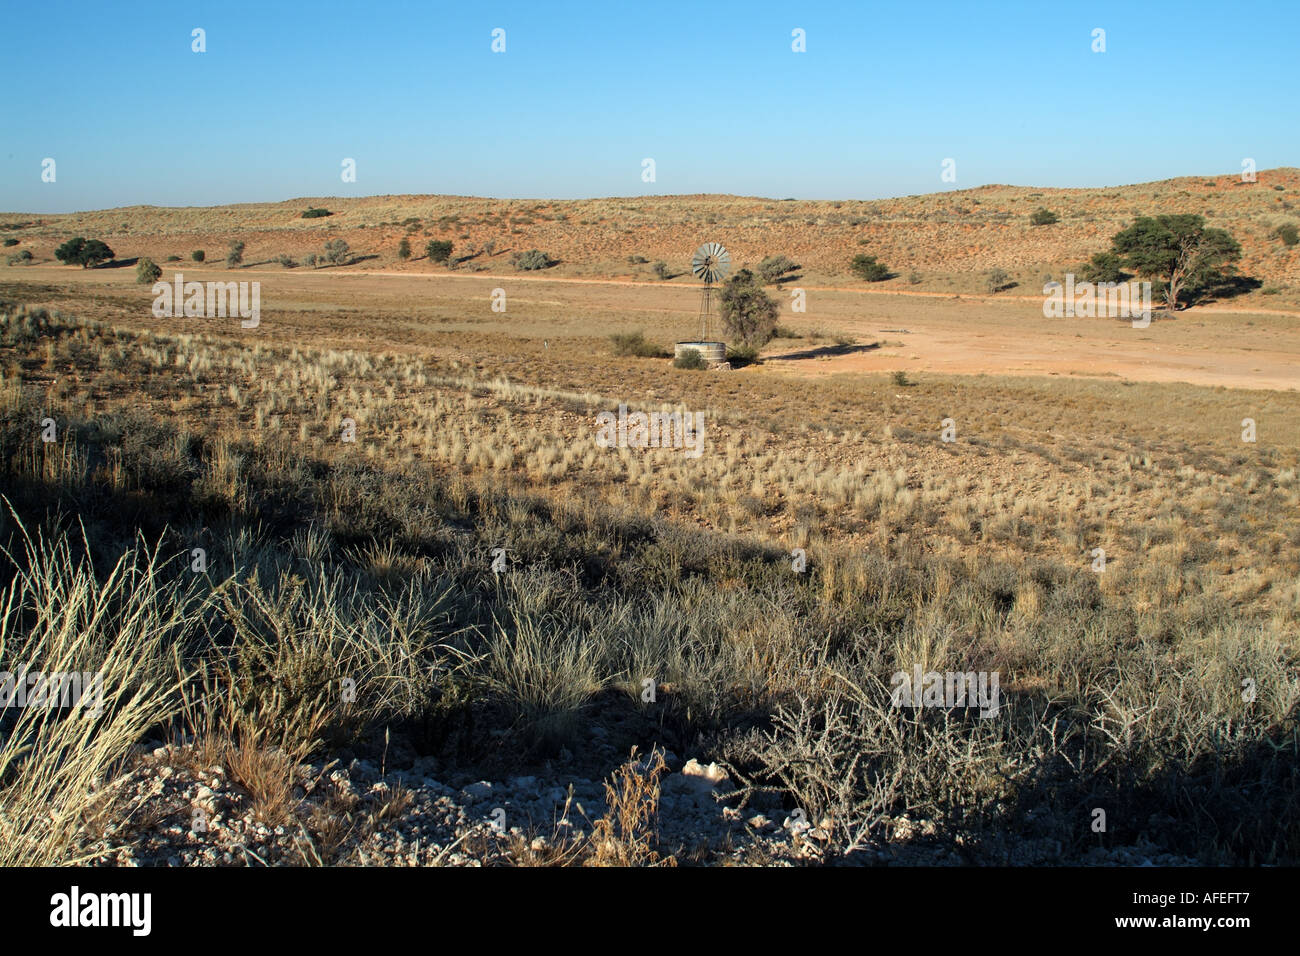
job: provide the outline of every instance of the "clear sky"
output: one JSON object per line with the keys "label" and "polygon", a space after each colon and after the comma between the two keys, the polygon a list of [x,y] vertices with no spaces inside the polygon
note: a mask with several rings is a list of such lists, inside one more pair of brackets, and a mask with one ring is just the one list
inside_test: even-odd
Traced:
{"label": "clear sky", "polygon": [[[56,213],[131,204],[198,205],[322,196],[428,193],[544,198],[721,192],[771,197],[866,199],[998,183],[1051,186],[1097,186],[1239,171],[1247,156],[1261,169],[1300,164],[1300,0],[1227,3],[1196,0],[913,2],[525,2],[116,2],[4,1],[0,38],[5,91],[0,101],[0,210]],[[356,160],[356,183],[341,181],[343,159]],[[191,52],[195,27],[206,30],[206,53]],[[957,182],[941,181],[941,163],[955,159]],[[505,29],[505,53],[491,51],[493,29]],[[806,31],[806,53],[791,51],[795,28]],[[1106,52],[1092,52],[1094,28],[1105,29]],[[55,159],[55,183],[41,182],[45,158]],[[655,182],[641,179],[644,158],[655,160]]]}

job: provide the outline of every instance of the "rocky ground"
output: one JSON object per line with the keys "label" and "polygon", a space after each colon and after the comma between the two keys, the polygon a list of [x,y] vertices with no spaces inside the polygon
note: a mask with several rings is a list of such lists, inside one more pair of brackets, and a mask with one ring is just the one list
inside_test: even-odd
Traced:
{"label": "rocky ground", "polygon": [[[105,788],[136,812],[101,827],[93,844],[95,864],[135,866],[320,865],[466,866],[571,864],[589,861],[595,823],[610,811],[606,781],[551,772],[489,780],[460,775],[431,757],[418,757],[399,770],[362,758],[279,765],[288,773],[277,779],[273,753],[262,771],[236,764],[247,780],[236,780],[228,761],[212,760],[189,744],[140,748],[132,767]],[[656,775],[648,758],[629,764],[633,772],[659,781],[657,815],[652,817],[647,844],[655,851],[638,862],[673,862],[680,865],[965,865],[974,862],[1021,865],[1177,866],[1197,863],[1141,846],[1091,850],[1081,858],[1063,859],[1056,845],[1009,836],[996,854],[983,849],[974,858],[940,835],[931,821],[896,818],[880,829],[888,832],[846,854],[836,840],[830,821],[810,822],[801,811],[784,809],[774,793],[740,793],[721,767],[667,753],[665,768]]]}

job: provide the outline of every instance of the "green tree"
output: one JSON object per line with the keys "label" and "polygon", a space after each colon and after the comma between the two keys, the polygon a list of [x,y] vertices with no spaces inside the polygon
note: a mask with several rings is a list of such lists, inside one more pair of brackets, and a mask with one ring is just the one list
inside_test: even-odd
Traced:
{"label": "green tree", "polygon": [[237,266],[241,264],[245,245],[242,241],[232,241],[229,246],[226,258],[226,263],[228,268]]}
{"label": "green tree", "polygon": [[202,263],[205,259],[205,251],[200,249],[192,251],[191,256],[192,260],[197,263]]}
{"label": "green tree", "polygon": [[87,240],[81,236],[68,240],[55,250],[55,257],[68,264],[77,264],[85,268],[97,265],[101,262],[113,259],[115,254],[103,241],[96,239]]}
{"label": "green tree", "polygon": [[141,284],[152,284],[158,281],[161,276],[162,272],[161,268],[151,259],[147,257],[142,257],[137,261],[136,276],[136,281]]}
{"label": "green tree", "polygon": [[882,263],[878,262],[875,256],[859,254],[853,258],[851,265],[851,271],[860,278],[869,281],[876,282],[888,279],[891,275],[890,269]]}
{"label": "green tree", "polygon": [[1236,269],[1229,264],[1241,258],[1241,246],[1226,230],[1206,227],[1204,218],[1197,214],[1170,214],[1153,217],[1139,217],[1134,224],[1114,236],[1112,242],[1114,252],[1121,257],[1121,262],[1139,274],[1163,283],[1166,304],[1170,311],[1177,310],[1184,297],[1189,304],[1228,280]]}
{"label": "green tree", "polygon": [[742,269],[724,283],[719,297],[721,321],[733,340],[743,345],[758,348],[770,341],[774,335],[779,308],[777,302],[763,290],[750,270]]}
{"label": "green tree", "polygon": [[1081,278],[1085,281],[1096,283],[1116,283],[1125,281],[1131,276],[1123,270],[1123,263],[1121,257],[1115,251],[1103,251],[1093,255],[1089,262],[1080,267]]}
{"label": "green tree", "polygon": [[410,258],[411,250],[409,240],[405,237],[403,237],[400,242],[397,251],[398,258],[404,261]]}
{"label": "green tree", "polygon": [[426,256],[432,262],[445,262],[450,258],[454,244],[448,240],[432,240],[426,244]]}

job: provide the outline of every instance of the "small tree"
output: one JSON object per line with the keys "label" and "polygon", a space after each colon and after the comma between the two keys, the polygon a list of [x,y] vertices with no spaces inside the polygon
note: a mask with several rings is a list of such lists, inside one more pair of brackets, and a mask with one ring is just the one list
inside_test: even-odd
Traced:
{"label": "small tree", "polygon": [[764,284],[778,283],[785,274],[797,271],[801,267],[783,255],[772,255],[761,260],[758,266],[758,274]]}
{"label": "small tree", "polygon": [[1226,281],[1235,270],[1230,264],[1241,257],[1241,246],[1226,230],[1206,227],[1203,216],[1195,214],[1170,214],[1153,217],[1139,217],[1134,224],[1112,237],[1113,251],[1122,258],[1122,262],[1140,274],[1152,277],[1165,285],[1164,296],[1169,311],[1176,311],[1184,298],[1193,301]]}
{"label": "small tree", "polygon": [[777,302],[769,296],[756,281],[753,273],[743,268],[724,283],[720,295],[720,312],[723,325],[735,341],[745,346],[758,348],[770,341],[774,335],[779,308]]}
{"label": "small tree", "polygon": [[1050,225],[1059,222],[1059,218],[1057,214],[1045,208],[1041,207],[1030,215],[1030,221],[1031,225],[1036,226]]}
{"label": "small tree", "polygon": [[312,253],[304,257],[304,263],[311,268],[315,268],[318,262],[318,258],[316,254]]}
{"label": "small tree", "polygon": [[136,274],[136,281],[141,284],[152,284],[158,281],[161,276],[162,272],[161,268],[148,257],[142,257],[137,261]]}
{"label": "small tree", "polygon": [[324,258],[332,265],[343,265],[350,261],[350,252],[348,243],[339,237],[327,242],[324,247]]}
{"label": "small tree", "polygon": [[103,241],[96,239],[87,240],[81,236],[66,241],[55,250],[55,257],[68,264],[78,264],[85,268],[96,266],[101,262],[113,259],[115,254]]}
{"label": "small tree", "polygon": [[426,244],[426,255],[429,260],[434,263],[445,262],[450,258],[454,244],[449,240],[432,240]]}
{"label": "small tree", "polygon": [[243,261],[242,257],[246,245],[241,241],[232,241],[229,246],[226,258],[226,264],[229,269],[240,265]]}
{"label": "small tree", "polygon": [[888,279],[891,275],[889,268],[882,263],[878,262],[875,256],[863,254],[857,254],[852,261],[851,271],[860,278],[867,281],[876,282]]}
{"label": "small tree", "polygon": [[310,207],[301,214],[301,218],[309,219],[327,217],[334,214],[327,209],[316,207]]}
{"label": "small tree", "polygon": [[999,268],[991,271],[987,278],[987,289],[990,294],[994,294],[1001,291],[1006,288],[1010,280],[1010,276],[1003,270]]}
{"label": "small tree", "polygon": [[205,254],[204,250],[201,249],[192,251],[191,256],[192,260],[197,263],[202,263],[205,259]]}
{"label": "small tree", "polygon": [[397,251],[397,255],[399,259],[404,261],[410,258],[411,250],[410,244],[407,238],[403,237],[400,242]]}
{"label": "small tree", "polygon": [[671,276],[667,263],[661,260],[654,263],[652,270],[656,277],[662,280],[668,280]]}
{"label": "small tree", "polygon": [[1300,240],[1300,231],[1298,231],[1296,225],[1290,223],[1279,226],[1274,234],[1288,247],[1297,245]]}

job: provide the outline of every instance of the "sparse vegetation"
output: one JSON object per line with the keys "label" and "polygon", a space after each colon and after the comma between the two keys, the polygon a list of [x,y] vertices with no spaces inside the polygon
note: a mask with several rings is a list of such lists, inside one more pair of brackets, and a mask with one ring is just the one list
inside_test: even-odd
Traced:
{"label": "sparse vegetation", "polygon": [[986,276],[986,285],[987,291],[991,294],[995,294],[1002,291],[1007,288],[1011,281],[1009,274],[1005,270],[999,269],[994,269]]}
{"label": "sparse vegetation", "polygon": [[1040,226],[1056,224],[1059,220],[1059,216],[1054,212],[1040,206],[1030,217],[1030,224],[1033,226]]}
{"label": "sparse vegetation", "polygon": [[615,333],[610,335],[614,353],[617,356],[651,357],[655,358],[662,357],[666,354],[662,348],[647,341],[641,331],[627,333]]}

